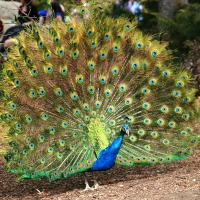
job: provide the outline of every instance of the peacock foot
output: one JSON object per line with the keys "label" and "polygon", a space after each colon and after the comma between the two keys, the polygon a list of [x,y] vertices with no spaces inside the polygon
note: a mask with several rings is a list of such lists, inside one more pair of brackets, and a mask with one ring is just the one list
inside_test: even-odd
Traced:
{"label": "peacock foot", "polygon": [[86,184],[85,190],[84,188],[83,192],[87,191],[92,190],[92,191],[96,189],[92,187],[90,187],[88,183],[84,183]]}
{"label": "peacock foot", "polygon": [[86,186],[84,190],[82,191],[84,192],[90,190],[94,190],[95,188],[89,186],[89,184],[86,178],[85,174],[84,173],[85,184]]}
{"label": "peacock foot", "polygon": [[94,180],[94,185],[91,187],[94,189],[99,189],[100,187],[96,180]]}

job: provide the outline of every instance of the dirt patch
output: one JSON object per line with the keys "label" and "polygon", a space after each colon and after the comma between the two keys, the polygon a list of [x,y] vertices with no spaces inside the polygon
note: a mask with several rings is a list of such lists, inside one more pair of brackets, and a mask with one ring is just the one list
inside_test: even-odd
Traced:
{"label": "dirt patch", "polygon": [[[116,166],[112,169],[108,171],[94,173],[98,182],[101,186],[98,190],[92,191],[82,192],[85,186],[84,179],[82,174],[78,174],[66,179],[61,180],[50,183],[46,180],[27,180],[20,182],[15,182],[15,180],[18,176],[14,174],[7,172],[4,166],[4,159],[0,156],[0,199],[39,199],[46,200],[50,199],[54,200],[85,200],[83,199],[92,200],[97,199],[116,200],[120,200],[124,199],[129,200],[136,199],[140,200],[143,199],[154,200],[159,199],[166,200],[170,199],[194,200],[200,199],[200,148],[196,150],[194,155],[184,160],[165,165],[145,166],[141,166],[134,168],[122,167]],[[88,180],[93,180],[93,174],[91,173],[87,173]],[[90,182],[91,186],[94,183]]]}

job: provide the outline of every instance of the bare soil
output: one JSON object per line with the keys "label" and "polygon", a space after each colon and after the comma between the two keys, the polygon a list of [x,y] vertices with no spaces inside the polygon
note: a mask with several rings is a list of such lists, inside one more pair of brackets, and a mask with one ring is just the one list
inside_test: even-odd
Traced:
{"label": "bare soil", "polygon": [[[0,157],[0,200],[22,199],[26,200],[30,199],[53,200],[96,200],[100,199],[109,200],[120,200],[124,199],[129,200],[155,200],[159,199],[166,200],[200,200],[200,148],[197,148],[194,155],[183,160],[164,165],[146,166],[140,166],[133,168],[115,166],[113,169],[103,172],[96,172],[95,175],[100,186],[99,190],[82,192],[85,186],[84,179],[82,174],[78,174],[66,179],[61,180],[50,183],[46,180],[27,180],[20,182],[16,182],[15,180],[18,176],[14,174],[7,172],[4,166],[4,161],[3,157]],[[93,179],[92,173],[87,173],[88,181]],[[90,185],[94,184],[91,180]]]}

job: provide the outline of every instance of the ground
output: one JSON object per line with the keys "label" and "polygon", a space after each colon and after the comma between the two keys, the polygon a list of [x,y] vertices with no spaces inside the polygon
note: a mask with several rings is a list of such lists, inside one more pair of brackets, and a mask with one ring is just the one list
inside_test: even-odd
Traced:
{"label": "ground", "polygon": [[[103,172],[96,172],[95,175],[98,182],[101,186],[98,190],[83,192],[84,186],[85,188],[83,174],[78,174],[66,179],[61,180],[50,183],[46,180],[27,180],[20,182],[16,182],[15,180],[18,176],[8,172],[4,167],[4,159],[0,156],[0,200],[11,200],[15,199],[26,200],[30,199],[53,200],[126,200],[155,200],[159,199],[166,200],[200,200],[200,148],[198,148],[193,156],[187,158],[187,159],[164,165],[146,166],[141,166],[134,168],[122,167],[116,166],[111,170]],[[88,181],[93,179],[92,173],[87,173]],[[92,182],[90,182],[91,186]]]}

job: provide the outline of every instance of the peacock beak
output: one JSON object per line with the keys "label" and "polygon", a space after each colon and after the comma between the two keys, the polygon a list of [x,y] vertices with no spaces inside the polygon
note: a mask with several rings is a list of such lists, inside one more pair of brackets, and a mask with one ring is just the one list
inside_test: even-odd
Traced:
{"label": "peacock beak", "polygon": [[126,130],[126,134],[129,136],[130,131],[128,130],[130,129]]}
{"label": "peacock beak", "polygon": [[122,128],[121,130],[125,133],[123,134],[127,134],[129,137],[130,129],[130,128],[128,124],[126,123],[125,123]]}

